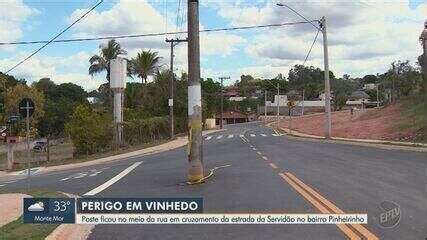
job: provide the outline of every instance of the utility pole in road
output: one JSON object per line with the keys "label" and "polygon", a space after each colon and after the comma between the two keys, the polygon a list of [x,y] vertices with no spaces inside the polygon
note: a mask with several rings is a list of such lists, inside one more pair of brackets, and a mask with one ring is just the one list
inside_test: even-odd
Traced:
{"label": "utility pole in road", "polygon": [[174,73],[173,69],[174,53],[174,47],[180,42],[185,42],[188,40],[186,39],[166,39],[166,43],[170,43],[170,75],[171,73],[170,80],[170,97],[168,103],[168,104],[170,108],[170,138],[173,139],[174,137],[174,107],[173,109],[174,101]]}
{"label": "utility pole in road", "polygon": [[324,67],[325,89],[325,138],[327,139],[331,139],[331,114],[330,97],[331,99],[330,92],[330,87],[329,72],[328,51],[327,35],[326,28],[326,17],[325,19],[324,15],[320,21],[320,27],[322,31],[323,35],[324,58]]}
{"label": "utility pole in road", "polygon": [[230,77],[219,77],[219,78],[221,81],[221,107],[220,112],[221,110],[220,115],[220,129],[223,129],[223,80],[228,79],[230,79]]}
{"label": "utility pole in road", "polygon": [[199,4],[198,0],[188,0],[188,12],[187,16],[188,28],[188,101],[188,149],[187,151],[189,164],[188,173],[188,182],[196,182],[202,180],[204,176],[202,147],[202,114],[201,95],[200,72],[200,56],[199,33]]}

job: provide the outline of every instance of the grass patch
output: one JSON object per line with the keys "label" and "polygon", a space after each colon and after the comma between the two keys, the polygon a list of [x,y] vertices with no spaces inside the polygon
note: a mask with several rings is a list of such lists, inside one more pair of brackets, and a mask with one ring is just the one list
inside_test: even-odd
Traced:
{"label": "grass patch", "polygon": [[[67,164],[84,162],[89,161],[120,154],[126,153],[143,149],[158,145],[165,143],[169,141],[168,139],[163,139],[143,144],[136,146],[130,146],[116,150],[111,150],[97,153],[89,155],[82,155],[74,157],[72,155],[72,144],[68,143],[51,146],[50,153],[51,151],[51,157],[49,162],[45,161],[33,162],[31,163],[31,167],[41,167],[62,165]],[[15,151],[15,159],[19,156],[19,162],[23,163],[15,165],[13,171],[23,170],[27,168],[26,162],[21,160],[21,157],[26,157],[26,151]],[[0,153],[0,170],[6,170],[7,164],[7,159],[5,153],[3,157]],[[42,157],[46,158],[46,153],[36,153],[32,152],[32,159]]]}
{"label": "grass patch", "polygon": [[408,132],[412,135],[411,138],[412,140],[420,142],[427,142],[427,102],[421,97],[412,97],[414,98],[409,98],[401,101],[400,106],[402,113],[405,117],[405,121],[399,123],[396,128],[397,131],[403,131]]}
{"label": "grass patch", "polygon": [[[22,215],[20,218],[1,227],[0,228],[0,237],[2,240],[29,239],[36,240],[40,239],[44,239],[53,231],[60,225],[58,224],[24,224]],[[38,190],[31,190],[29,191],[19,191],[22,193],[30,195],[34,197],[68,197],[63,194],[54,191]],[[1,193],[6,193],[5,191]]]}

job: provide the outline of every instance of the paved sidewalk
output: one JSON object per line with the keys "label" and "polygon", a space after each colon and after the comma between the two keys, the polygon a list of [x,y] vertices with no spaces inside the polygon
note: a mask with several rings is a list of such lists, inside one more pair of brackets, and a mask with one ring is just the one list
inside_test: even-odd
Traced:
{"label": "paved sidewalk", "polygon": [[[61,165],[40,168],[37,174],[42,173],[65,170],[95,165],[101,164],[109,162],[123,160],[128,159],[133,157],[149,155],[170,150],[185,146],[188,142],[188,136],[181,136],[183,137],[178,137],[174,140],[158,145],[147,148],[142,149],[135,151],[121,154],[110,156],[94,160],[84,162]],[[8,173],[0,172],[0,178],[6,178],[12,176],[16,176],[18,172],[12,172]],[[224,130],[215,129],[213,130],[209,130],[203,131],[203,135],[204,135]]]}
{"label": "paved sidewalk", "polygon": [[27,197],[31,197],[31,196],[24,194],[16,193],[13,193],[9,194],[0,194],[0,227],[5,225],[19,218],[23,213],[23,198]]}

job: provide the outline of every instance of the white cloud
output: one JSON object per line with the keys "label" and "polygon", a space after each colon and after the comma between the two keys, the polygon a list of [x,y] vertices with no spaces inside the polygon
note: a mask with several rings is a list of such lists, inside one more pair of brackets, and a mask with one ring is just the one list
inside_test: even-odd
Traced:
{"label": "white cloud", "polygon": [[[77,52],[79,53],[64,57],[55,57],[43,55],[36,55],[29,60],[23,65],[18,68],[12,73],[16,78],[21,79],[21,78],[26,80],[30,83],[45,77],[49,78],[53,81],[58,84],[70,82],[79,85],[88,90],[99,88],[99,85],[105,82],[105,73],[95,77],[92,77],[87,73],[89,65],[88,61],[91,55],[85,52]],[[28,52],[20,52],[13,58],[0,59],[0,71],[3,71],[13,66],[17,60],[21,59],[29,54]]]}
{"label": "white cloud", "polygon": [[[0,2],[0,9],[2,9],[0,12],[0,42],[5,42],[16,41],[22,38],[23,34],[22,28],[23,23],[31,17],[38,14],[39,11],[24,4],[22,0],[4,0]],[[11,47],[6,47],[2,46],[0,49],[14,49]]]}
{"label": "white cloud", "polygon": [[[338,72],[345,72],[354,75],[361,75],[385,71],[392,61],[409,59],[414,62],[421,52],[418,37],[423,27],[423,23],[427,15],[427,3],[422,3],[415,9],[410,9],[407,1],[390,1],[386,2],[368,1],[343,1],[337,0],[325,2],[321,1],[283,1],[309,19],[318,19],[325,15],[327,19],[330,63],[331,70]],[[277,29],[255,32],[247,43],[245,52],[255,60],[265,65],[268,70],[271,66],[288,66],[295,61],[301,65],[317,30],[308,24]],[[206,5],[216,8],[222,17],[229,20],[235,26],[299,21],[303,20],[287,8],[275,6],[275,2],[270,1],[264,4],[252,5],[238,3],[216,4],[211,2]],[[323,61],[322,34],[320,33],[308,63],[320,65]]]}

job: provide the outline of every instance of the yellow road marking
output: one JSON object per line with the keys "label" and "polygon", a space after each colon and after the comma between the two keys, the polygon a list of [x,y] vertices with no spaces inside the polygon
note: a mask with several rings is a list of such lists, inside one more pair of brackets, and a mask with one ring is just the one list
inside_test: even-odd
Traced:
{"label": "yellow road marking", "polygon": [[[308,186],[291,173],[287,172],[286,175],[299,184],[305,189],[317,198],[324,204],[331,209],[336,213],[344,213],[344,211],[339,208],[314,190]],[[369,239],[378,239],[376,236],[360,224],[351,224],[355,229],[364,235]]]}
{"label": "yellow road marking", "polygon": [[[322,213],[332,213],[318,201],[315,199],[299,186],[292,180],[289,177],[282,173],[278,174],[287,182],[299,193]],[[343,224],[337,224],[336,226],[346,235],[351,239],[361,239],[357,234],[352,231],[349,227]]]}
{"label": "yellow road marking", "polygon": [[273,163],[269,163],[269,164],[273,169],[277,169],[278,167]]}

